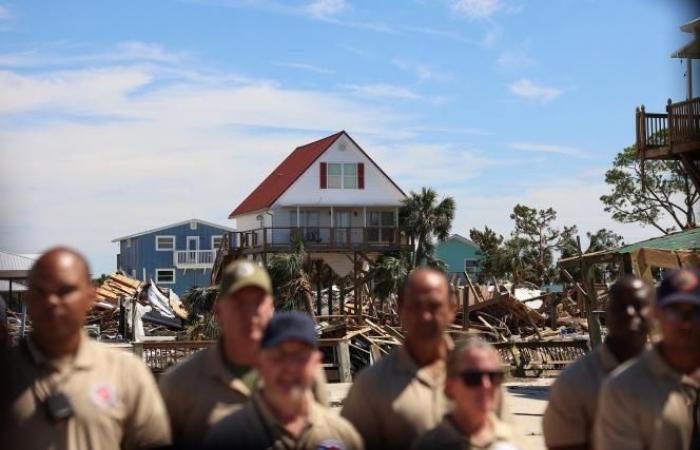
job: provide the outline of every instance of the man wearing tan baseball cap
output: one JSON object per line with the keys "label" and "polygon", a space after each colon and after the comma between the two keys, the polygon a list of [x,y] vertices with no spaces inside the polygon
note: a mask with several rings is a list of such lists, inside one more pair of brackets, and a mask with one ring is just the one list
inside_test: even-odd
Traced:
{"label": "man wearing tan baseball cap", "polygon": [[[219,294],[214,305],[214,313],[221,330],[221,337],[214,346],[196,353],[181,363],[167,371],[160,379],[160,388],[169,413],[175,444],[188,445],[201,443],[210,427],[248,401],[258,382],[258,372],[253,368],[265,330],[274,312],[274,300],[271,280],[266,270],[254,262],[242,259],[233,262],[224,269],[219,287]],[[325,379],[320,375],[315,384],[315,394],[320,403],[326,403]]]}

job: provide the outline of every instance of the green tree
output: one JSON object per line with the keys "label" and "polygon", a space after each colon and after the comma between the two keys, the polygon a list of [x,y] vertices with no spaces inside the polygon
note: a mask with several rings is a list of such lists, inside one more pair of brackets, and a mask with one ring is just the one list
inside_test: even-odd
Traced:
{"label": "green tree", "polygon": [[505,254],[503,246],[504,238],[491,229],[486,225],[482,231],[473,227],[469,232],[470,239],[479,246],[479,260],[480,270],[479,277],[482,282],[492,278],[501,279],[505,277],[509,271],[505,262]]}
{"label": "green tree", "polygon": [[432,265],[439,264],[434,257],[435,245],[435,239],[440,242],[444,241],[448,236],[455,213],[455,202],[450,196],[440,200],[437,193],[431,188],[423,187],[420,193],[411,192],[409,196],[404,200],[400,212],[401,226],[414,241],[414,253],[411,263],[412,267],[425,263]]}
{"label": "green tree", "polygon": [[[618,248],[623,245],[623,237],[620,235],[608,229],[603,228],[593,232],[587,232],[588,245],[585,250],[581,250],[584,254],[589,253],[598,252],[610,249]],[[578,244],[576,238],[572,235],[564,238],[560,249],[562,258],[572,257],[578,255]],[[604,282],[604,273],[615,273],[620,269],[613,263],[602,265],[597,265],[594,270],[597,281]],[[571,275],[576,279],[580,279],[580,269],[574,266],[568,269]]]}
{"label": "green tree", "polygon": [[[605,206],[605,211],[610,213],[614,220],[624,223],[635,223],[652,226],[665,234],[678,229],[697,227],[696,205],[699,200],[698,192],[678,161],[655,160],[645,162],[643,173],[635,146],[630,146],[617,154],[613,162],[613,167],[605,173],[605,180],[612,192],[599,198]],[[664,224],[670,219],[674,225],[669,227]]]}
{"label": "green tree", "polygon": [[188,316],[186,328],[191,340],[212,340],[217,338],[220,332],[219,327],[213,312],[213,306],[218,294],[218,287],[209,287],[205,288],[193,288],[188,291],[183,298],[183,302],[188,312]]}
{"label": "green tree", "polygon": [[[306,252],[302,241],[296,241],[294,252],[287,254],[277,254],[269,259],[267,266],[273,285],[276,289],[277,308],[281,310],[302,309],[313,316],[314,312],[312,281],[314,265]],[[298,304],[301,298],[302,304]]]}

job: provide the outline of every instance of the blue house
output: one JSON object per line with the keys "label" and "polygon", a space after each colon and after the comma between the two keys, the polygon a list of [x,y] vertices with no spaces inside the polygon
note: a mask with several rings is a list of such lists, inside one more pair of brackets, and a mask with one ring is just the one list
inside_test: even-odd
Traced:
{"label": "blue house", "polygon": [[444,241],[436,246],[436,256],[447,264],[448,268],[448,278],[455,274],[462,280],[463,274],[466,270],[472,280],[475,280],[480,271],[479,263],[480,259],[480,250],[477,244],[470,240],[458,234],[453,234]]}
{"label": "blue house", "polygon": [[152,279],[158,286],[170,288],[180,297],[193,287],[210,286],[211,272],[222,237],[234,229],[197,219],[191,219],[154,229],[118,238],[111,242],[119,242],[119,252],[117,256],[117,268],[133,278],[145,281]]}

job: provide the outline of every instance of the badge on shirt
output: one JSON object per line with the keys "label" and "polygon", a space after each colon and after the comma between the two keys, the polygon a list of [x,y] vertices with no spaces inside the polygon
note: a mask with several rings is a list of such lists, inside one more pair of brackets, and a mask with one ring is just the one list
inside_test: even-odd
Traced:
{"label": "badge on shirt", "polygon": [[90,396],[93,402],[98,406],[105,409],[110,409],[114,407],[116,403],[117,399],[116,390],[114,386],[108,383],[98,383],[93,386],[90,392]]}
{"label": "badge on shirt", "polygon": [[345,444],[341,441],[336,439],[330,438],[332,439],[327,439],[320,442],[316,448],[319,450],[345,450],[346,448]]}

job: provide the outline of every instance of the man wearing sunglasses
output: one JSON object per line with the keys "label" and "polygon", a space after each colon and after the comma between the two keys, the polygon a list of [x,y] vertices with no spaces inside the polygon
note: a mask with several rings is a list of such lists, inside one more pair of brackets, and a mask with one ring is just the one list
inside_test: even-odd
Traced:
{"label": "man wearing sunglasses", "polygon": [[636,356],[642,351],[647,341],[648,327],[647,315],[651,304],[653,291],[646,283],[634,277],[629,276],[620,279],[610,287],[606,321],[608,332],[605,342],[593,351],[568,367],[558,378],[550,389],[549,400],[543,419],[543,429],[546,446],[551,450],[585,450],[591,447],[593,427],[596,415],[598,393],[608,374],[623,362]]}
{"label": "man wearing sunglasses", "polygon": [[662,339],[652,348],[646,351],[639,357],[614,372],[602,388],[594,432],[595,448],[602,450],[625,449],[644,449],[651,450],[674,449],[700,449],[699,399],[700,383],[691,376],[700,368],[700,269],[681,269],[673,272],[663,279],[657,291],[657,301],[654,313]]}
{"label": "man wearing sunglasses", "polygon": [[499,420],[494,413],[504,375],[500,358],[494,347],[478,339],[470,339],[458,344],[447,358],[447,377],[445,387],[445,393],[453,402],[454,407],[451,413],[447,414],[438,426],[420,436],[412,448],[415,450],[452,449],[474,448],[483,449],[515,450],[519,447],[515,444],[511,428]]}

